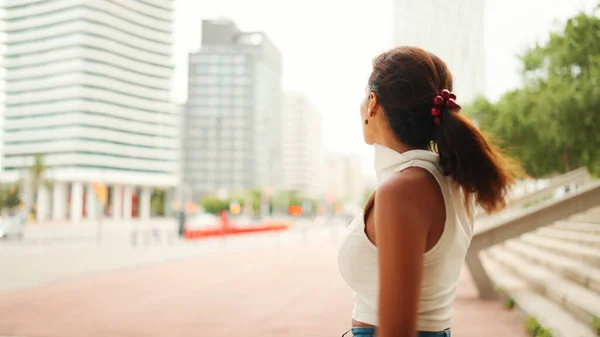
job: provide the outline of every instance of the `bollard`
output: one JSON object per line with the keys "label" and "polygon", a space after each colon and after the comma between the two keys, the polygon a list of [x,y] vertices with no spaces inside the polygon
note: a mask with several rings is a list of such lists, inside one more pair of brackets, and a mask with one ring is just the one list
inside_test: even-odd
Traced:
{"label": "bollard", "polygon": [[185,233],[185,226],[186,220],[185,211],[181,210],[183,211],[178,212],[178,218],[177,216],[178,224],[178,229],[177,227],[179,237],[183,238]]}

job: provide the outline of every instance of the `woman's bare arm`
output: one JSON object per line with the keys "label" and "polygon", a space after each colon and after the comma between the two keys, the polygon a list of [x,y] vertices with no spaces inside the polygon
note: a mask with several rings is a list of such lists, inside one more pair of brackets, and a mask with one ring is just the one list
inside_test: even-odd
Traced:
{"label": "woman's bare arm", "polygon": [[411,168],[391,178],[377,189],[374,213],[376,240],[379,252],[379,271],[380,280],[378,337],[415,337],[417,330],[417,316],[419,304],[423,264],[423,256],[427,249],[429,230],[443,218],[444,208],[443,198],[434,178],[423,169]]}

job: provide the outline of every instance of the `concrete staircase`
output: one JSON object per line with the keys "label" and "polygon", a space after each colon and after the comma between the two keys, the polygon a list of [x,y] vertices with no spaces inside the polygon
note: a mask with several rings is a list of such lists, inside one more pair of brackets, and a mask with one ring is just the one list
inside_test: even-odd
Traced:
{"label": "concrete staircase", "polygon": [[573,215],[508,240],[481,251],[479,256],[488,275],[501,293],[511,298],[522,311],[533,317],[544,327],[550,330],[553,337],[585,337],[600,336],[600,206]]}

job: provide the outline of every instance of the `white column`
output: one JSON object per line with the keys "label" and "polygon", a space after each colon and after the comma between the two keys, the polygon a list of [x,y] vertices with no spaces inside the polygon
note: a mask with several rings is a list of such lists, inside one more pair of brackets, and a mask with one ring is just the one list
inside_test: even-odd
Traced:
{"label": "white column", "polygon": [[71,192],[71,222],[75,224],[80,223],[82,217],[83,203],[83,198],[84,188],[83,183],[79,182],[73,182]]}
{"label": "white column", "polygon": [[37,212],[36,217],[38,221],[44,221],[49,219],[51,211],[50,206],[50,192],[48,187],[43,184],[38,187],[37,202]]}
{"label": "white column", "polygon": [[53,187],[52,214],[52,220],[63,220],[66,218],[67,208],[67,187],[66,183],[62,182],[55,182]]}
{"label": "white column", "polygon": [[144,187],[141,192],[140,203],[140,218],[143,220],[149,220],[151,215],[151,206],[150,208],[152,190],[148,187]]}
{"label": "white column", "polygon": [[92,185],[88,184],[86,187],[86,218],[90,220],[92,220],[97,219],[98,215],[98,200],[94,189]]}
{"label": "white column", "polygon": [[127,220],[131,220],[132,216],[132,207],[133,187],[131,186],[125,186],[124,188],[123,199],[123,219]]}
{"label": "white column", "polygon": [[112,187],[111,198],[111,203],[112,215],[113,219],[121,219],[123,215],[123,187],[119,185],[116,185]]}

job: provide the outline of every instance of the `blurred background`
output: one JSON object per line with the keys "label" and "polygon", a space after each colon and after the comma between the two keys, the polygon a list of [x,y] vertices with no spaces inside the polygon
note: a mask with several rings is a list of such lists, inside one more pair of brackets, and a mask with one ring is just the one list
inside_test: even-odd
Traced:
{"label": "blurred background", "polygon": [[363,142],[359,109],[374,56],[397,45],[414,45],[434,52],[449,64],[463,112],[524,166],[528,174],[511,190],[508,209],[498,215],[478,215],[476,235],[467,261],[456,304],[455,334],[474,337],[487,330],[503,336],[553,336],[576,337],[600,335],[600,190],[595,178],[600,172],[600,20],[597,0],[458,0],[284,1],[264,0],[2,0],[0,9],[0,336],[185,336],[210,335],[321,336],[340,335],[350,327],[352,294],[337,274],[336,245],[375,187],[372,149]]}

